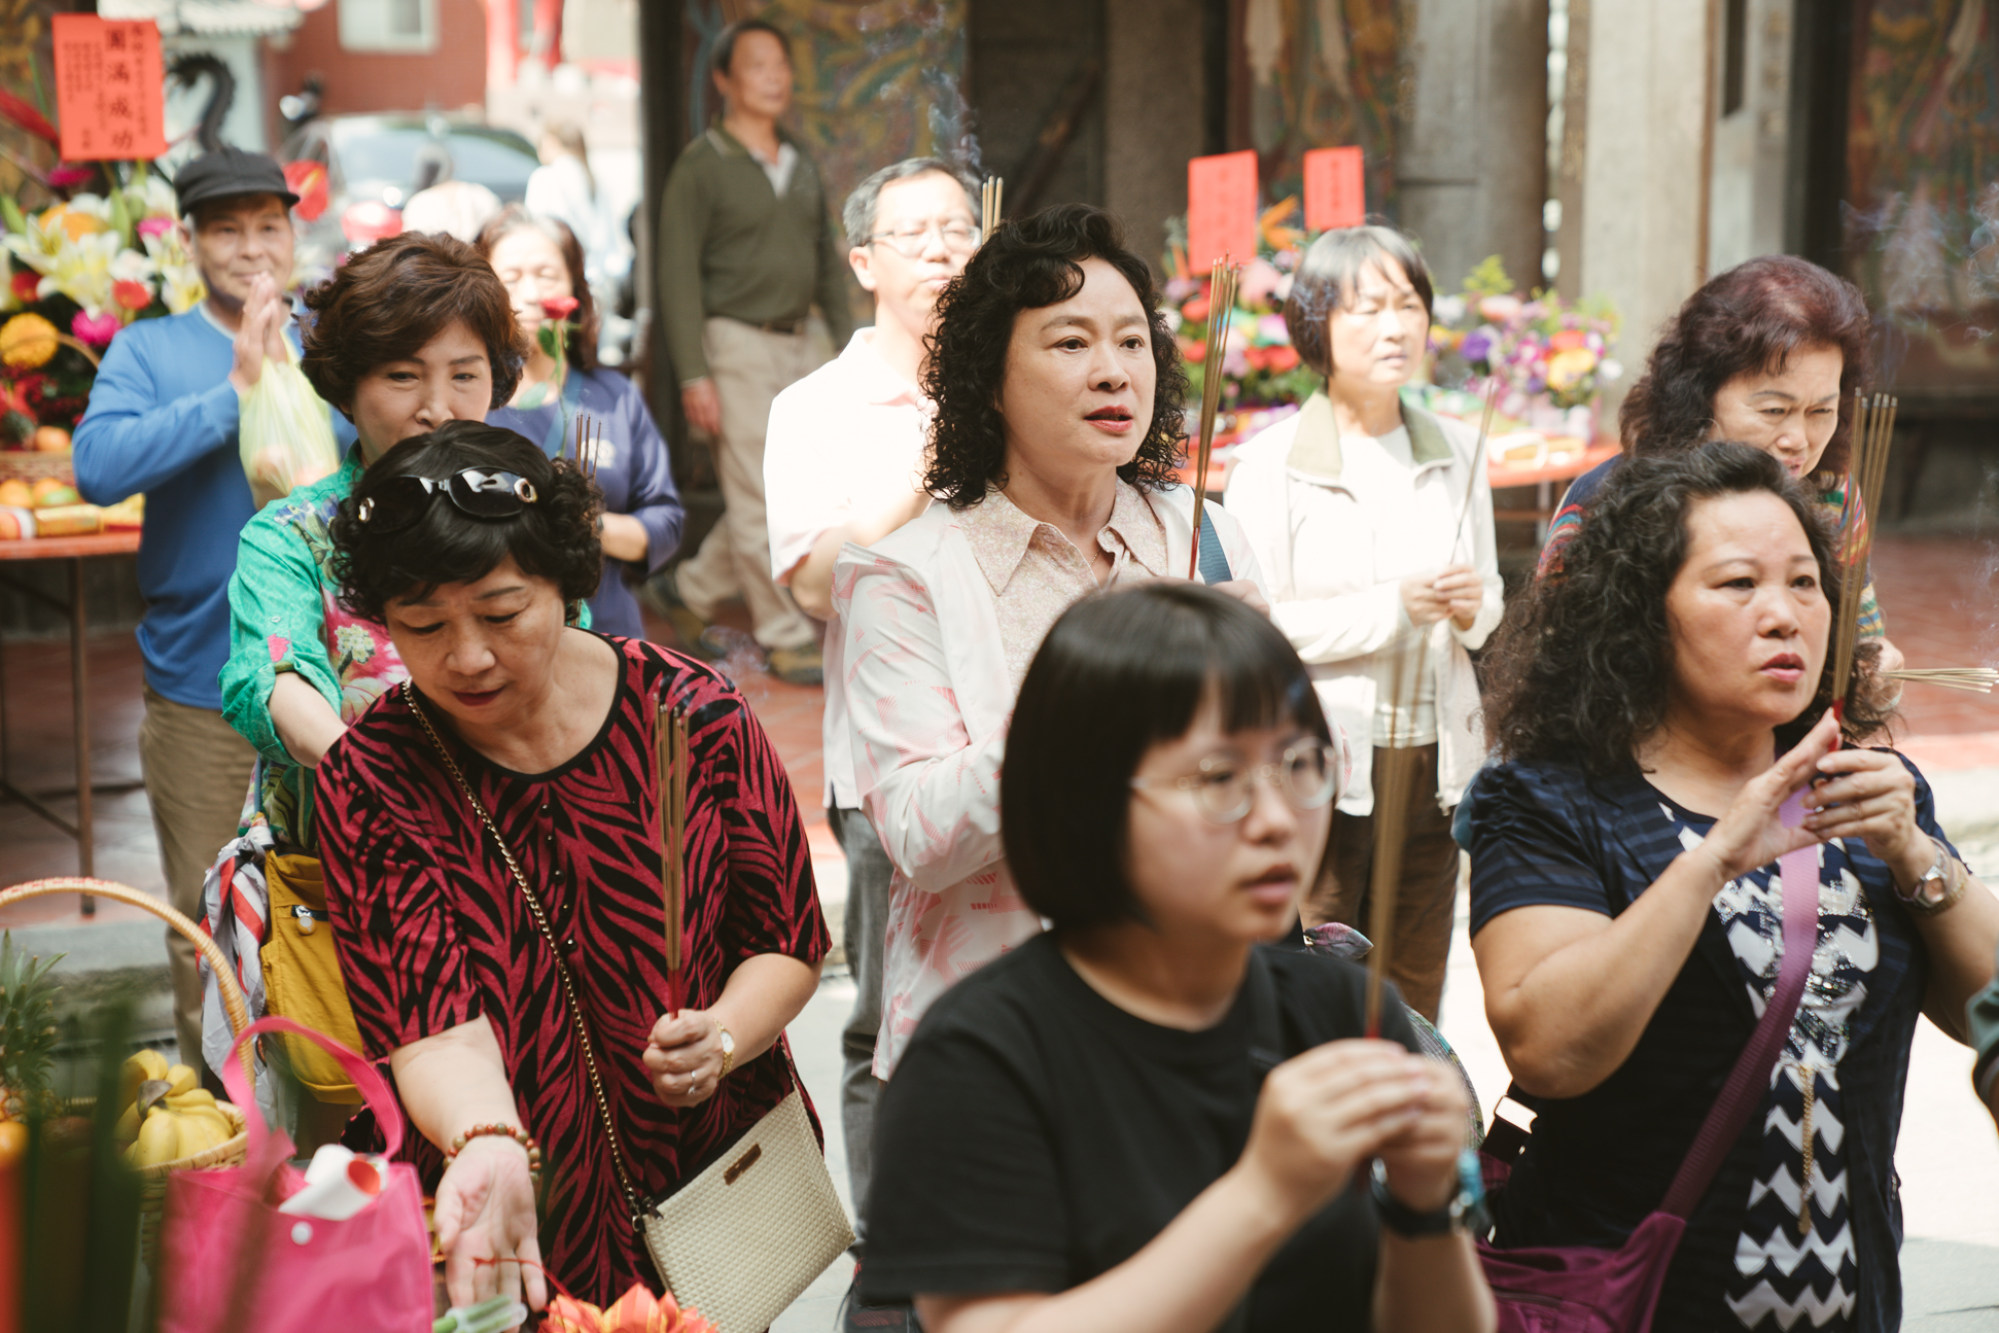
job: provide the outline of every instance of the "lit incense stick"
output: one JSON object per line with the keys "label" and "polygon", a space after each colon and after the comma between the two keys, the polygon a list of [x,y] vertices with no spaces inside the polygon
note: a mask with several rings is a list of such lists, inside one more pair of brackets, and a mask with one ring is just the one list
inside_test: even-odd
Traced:
{"label": "lit incense stick", "polygon": [[1843,566],[1839,615],[1832,636],[1832,692],[1835,708],[1842,717],[1851,686],[1857,646],[1861,595],[1865,583],[1874,526],[1879,520],[1881,495],[1899,400],[1886,394],[1856,395],[1841,527]]}
{"label": "lit incense stick", "polygon": [[989,239],[1002,220],[1002,211],[1004,182],[1001,176],[988,176],[983,179],[981,190],[981,241]]}
{"label": "lit incense stick", "polygon": [[1389,745],[1377,753],[1373,778],[1373,855],[1368,891],[1370,907],[1368,928],[1373,947],[1367,959],[1368,977],[1364,1033],[1371,1038],[1380,1036],[1387,975],[1391,962],[1405,838],[1406,808],[1420,751],[1406,746],[1405,702],[1412,712],[1422,673],[1426,670],[1430,630],[1427,626],[1419,630],[1412,650],[1407,636],[1399,640],[1392,655],[1391,716]]}
{"label": "lit incense stick", "polygon": [[1201,529],[1215,425],[1224,379],[1221,367],[1225,354],[1240,269],[1224,257],[1216,260],[1211,270],[1207,340],[1202,363],[1204,368],[1200,417],[1194,471],[1193,529],[1188,578],[1196,578],[1199,564]]}
{"label": "lit incense stick", "polygon": [[1980,667],[1958,668],[1911,668],[1886,671],[1880,673],[1883,678],[1908,682],[1927,684],[1970,692],[1990,693],[1999,682],[1999,669]]}
{"label": "lit incense stick", "polygon": [[670,1009],[676,1014],[685,1004],[684,961],[685,911],[684,852],[687,787],[689,760],[686,709],[669,705],[663,692],[655,704],[655,780],[661,832],[661,879],[665,910],[665,953]]}
{"label": "lit incense stick", "polygon": [[1471,470],[1460,506],[1450,554],[1454,556],[1459,544],[1463,541],[1465,529],[1471,513],[1478,479],[1483,468],[1487,442],[1496,407],[1499,383],[1496,378],[1489,382],[1484,398],[1484,409],[1471,463]]}

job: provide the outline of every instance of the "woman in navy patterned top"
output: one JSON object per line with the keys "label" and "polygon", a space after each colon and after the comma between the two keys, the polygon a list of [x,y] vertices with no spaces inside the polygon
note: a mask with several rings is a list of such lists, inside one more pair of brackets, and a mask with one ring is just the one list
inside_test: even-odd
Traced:
{"label": "woman in navy patterned top", "polygon": [[[402,1105],[424,1140],[442,1150],[475,1126],[522,1128],[540,1144],[548,1176],[538,1208],[523,1144],[503,1132],[472,1135],[434,1183],[448,1291],[458,1305],[522,1285],[522,1265],[477,1263],[495,1257],[537,1261],[578,1296],[605,1305],[635,1281],[656,1285],[630,1199],[649,1200],[689,1177],[785,1096],[793,1085],[781,1033],[811,995],[828,945],[801,822],[779,759],[741,696],[709,667],[644,643],[564,627],[564,609],[597,590],[596,493],[568,463],[554,463],[523,437],[483,423],[460,422],[402,445],[363,478],[332,527],[345,602],[386,625],[410,673],[410,687],[387,694],[333,746],[316,777],[329,907],[349,996],[368,1055],[391,1063]],[[655,700],[688,708],[692,754],[686,825],[685,1008],[670,1014],[653,743]],[[547,929],[510,873],[502,844],[539,898]],[[495,823],[496,841],[459,787],[456,769]],[[533,1305],[546,1294],[538,1270],[524,1280]]]}
{"label": "woman in navy patterned top", "polygon": [[[1936,822],[1930,789],[1912,765],[1891,751],[1843,748],[1826,659],[1837,558],[1820,509],[1774,458],[1744,445],[1709,444],[1671,458],[1629,458],[1612,476],[1565,551],[1561,568],[1512,605],[1495,647],[1488,724],[1503,761],[1480,775],[1471,829],[1473,938],[1491,1024],[1516,1082],[1514,1094],[1538,1111],[1533,1133],[1494,1209],[1499,1243],[1617,1245],[1656,1207],[1770,995],[1783,945],[1777,858],[1791,848],[1816,847],[1821,872],[1818,940],[1804,997],[1760,1107],[1695,1210],[1668,1275],[1654,1330],[1890,1330],[1900,1323],[1900,1211],[1892,1165],[1909,1052],[1919,1012],[1962,1041],[1966,1000],[1992,977],[1999,902],[1965,870]],[[1863,689],[1843,701],[1849,735],[1880,727]],[[1787,828],[1778,809],[1793,792],[1804,792],[1804,826]]]}

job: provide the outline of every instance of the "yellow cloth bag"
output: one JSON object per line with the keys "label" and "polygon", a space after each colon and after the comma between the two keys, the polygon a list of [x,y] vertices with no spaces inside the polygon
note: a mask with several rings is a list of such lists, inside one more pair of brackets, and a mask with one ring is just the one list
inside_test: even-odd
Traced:
{"label": "yellow cloth bag", "polygon": [[[320,859],[311,855],[272,853],[264,861],[270,913],[267,939],[260,952],[265,984],[267,1010],[305,1025],[359,1052],[362,1043],[346,992],[326,903]],[[363,1099],[333,1055],[308,1040],[287,1034],[281,1038],[295,1078],[321,1102],[358,1105]]]}

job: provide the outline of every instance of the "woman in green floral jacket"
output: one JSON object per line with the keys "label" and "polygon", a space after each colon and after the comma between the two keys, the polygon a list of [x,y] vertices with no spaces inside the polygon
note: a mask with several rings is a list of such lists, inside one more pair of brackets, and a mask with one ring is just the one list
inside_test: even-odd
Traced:
{"label": "woman in green floral jacket", "polygon": [[326,526],[363,469],[395,444],[459,418],[478,420],[511,398],[525,355],[506,289],[474,248],[440,234],[407,234],[370,246],[303,299],[312,316],[302,338],[302,369],[319,394],[353,422],[359,439],[337,472],[265,507],[244,529],[231,585],[232,650],[221,676],[224,715],[261,754],[244,824],[268,826],[272,848],[281,853],[316,851],[311,818],[312,768],[352,721],[407,674],[384,628],[340,608]]}

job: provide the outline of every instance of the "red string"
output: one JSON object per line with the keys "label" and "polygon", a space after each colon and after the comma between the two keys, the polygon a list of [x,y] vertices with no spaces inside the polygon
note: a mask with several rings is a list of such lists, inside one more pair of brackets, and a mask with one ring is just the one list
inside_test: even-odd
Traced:
{"label": "red string", "polygon": [[560,1281],[552,1272],[539,1262],[522,1259],[517,1256],[506,1257],[480,1257],[473,1260],[475,1266],[496,1266],[511,1263],[534,1268],[540,1271],[548,1283],[554,1287],[558,1294],[581,1304],[580,1299],[564,1285]]}

